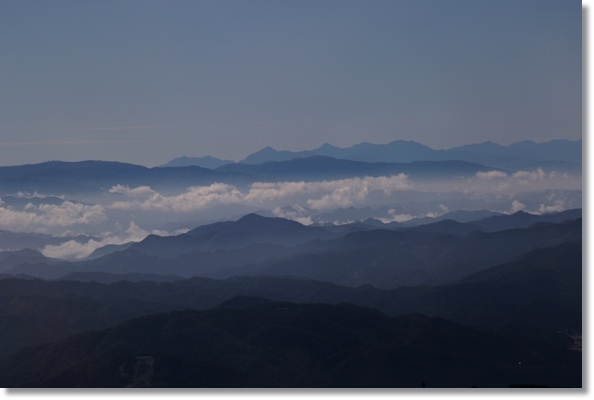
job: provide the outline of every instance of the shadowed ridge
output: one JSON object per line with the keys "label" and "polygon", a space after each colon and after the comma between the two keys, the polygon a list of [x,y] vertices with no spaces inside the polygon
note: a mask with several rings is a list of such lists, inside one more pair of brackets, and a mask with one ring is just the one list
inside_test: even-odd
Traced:
{"label": "shadowed ridge", "polygon": [[235,222],[236,226],[243,227],[249,227],[254,228],[258,227],[263,228],[286,227],[303,227],[304,225],[296,221],[291,220],[278,217],[265,217],[255,213],[251,213],[242,217]]}
{"label": "shadowed ridge", "polygon": [[223,302],[215,308],[220,309],[239,309],[257,307],[270,306],[282,304],[283,305],[294,305],[294,303],[286,303],[255,296],[237,296]]}

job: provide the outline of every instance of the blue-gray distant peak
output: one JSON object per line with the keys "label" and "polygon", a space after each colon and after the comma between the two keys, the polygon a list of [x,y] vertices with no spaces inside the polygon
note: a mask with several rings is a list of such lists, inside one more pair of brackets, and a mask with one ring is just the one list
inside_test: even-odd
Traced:
{"label": "blue-gray distant peak", "polygon": [[250,155],[245,159],[239,162],[241,163],[252,164],[258,164],[269,161],[284,161],[292,159],[298,157],[304,157],[300,155],[295,156],[295,154],[308,153],[310,152],[299,152],[295,153],[290,151],[279,151],[269,146],[268,146]]}
{"label": "blue-gray distant peak", "polygon": [[406,162],[417,161],[421,156],[424,160],[436,151],[427,146],[411,141],[397,140],[387,144],[374,144],[365,142],[346,148],[342,148],[326,143],[316,149],[296,152],[288,151],[278,151],[270,147],[267,147],[246,157],[241,163],[250,164],[257,164],[269,161],[285,161],[297,158],[302,158],[316,156],[325,156],[340,159],[347,159],[355,161],[378,162]]}
{"label": "blue-gray distant peak", "polygon": [[539,143],[529,140],[514,143],[508,146],[504,146],[491,142],[486,142],[478,144],[472,144],[453,148],[448,151],[466,151],[483,156],[518,158],[528,160],[537,160],[560,161],[578,163],[582,163],[582,140],[573,141],[569,140],[555,140]]}
{"label": "blue-gray distant peak", "polygon": [[286,161],[297,158],[303,158],[315,156],[324,156],[354,161],[375,162],[390,162],[407,163],[415,161],[436,161],[457,160],[488,165],[500,168],[504,168],[541,161],[558,161],[576,163],[581,163],[582,145],[581,140],[557,140],[541,143],[537,143],[530,141],[524,141],[505,146],[489,141],[477,144],[466,145],[444,150],[437,150],[414,141],[397,140],[386,144],[374,144],[365,142],[346,148],[337,147],[326,143],[316,149],[296,152],[290,151],[280,151],[267,147],[246,157],[241,163],[248,164],[259,164],[269,161]]}

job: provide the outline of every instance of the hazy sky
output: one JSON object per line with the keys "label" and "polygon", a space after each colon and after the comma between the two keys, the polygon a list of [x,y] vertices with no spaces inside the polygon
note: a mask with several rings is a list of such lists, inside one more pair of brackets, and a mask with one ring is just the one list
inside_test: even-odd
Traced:
{"label": "hazy sky", "polygon": [[504,144],[522,140],[580,139],[581,135],[582,50],[581,45],[581,1],[573,0],[394,0],[382,1],[314,0],[112,1],[0,0],[0,165],[11,165],[54,160],[99,159],[125,161],[150,166],[162,164],[177,156],[213,156],[238,160],[268,145],[278,149],[299,150],[315,148],[326,142],[345,147],[364,141],[383,144],[397,139],[414,140],[438,149],[489,140]]}

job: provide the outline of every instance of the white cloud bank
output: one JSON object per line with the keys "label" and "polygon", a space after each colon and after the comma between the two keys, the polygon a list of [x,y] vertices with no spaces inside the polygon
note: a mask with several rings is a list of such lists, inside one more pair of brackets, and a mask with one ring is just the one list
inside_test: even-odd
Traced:
{"label": "white cloud bank", "polygon": [[558,176],[558,173],[554,171],[549,175],[544,172],[542,168],[538,168],[537,170],[531,171],[518,171],[511,176],[516,179],[529,180],[533,181],[536,180],[544,180],[547,176],[554,177]]}
{"label": "white cloud bank", "polygon": [[567,174],[554,171],[547,173],[540,167],[534,170],[518,171],[511,174],[501,171],[494,170],[483,172],[477,172],[472,178],[468,179],[464,192],[469,193],[475,192],[484,193],[492,192],[503,193],[505,192],[510,193],[529,190],[540,190],[554,187],[563,188],[569,185],[575,185],[575,179],[572,180]]}
{"label": "white cloud bank", "polygon": [[111,193],[119,193],[129,197],[138,198],[131,201],[118,201],[107,207],[112,209],[129,210],[139,209],[144,210],[158,210],[163,211],[186,212],[201,210],[215,205],[239,203],[245,197],[237,188],[228,184],[216,183],[206,186],[190,187],[185,193],[174,196],[164,196],[148,187],[144,186],[132,189],[125,186],[119,185],[113,187],[108,191]]}
{"label": "white cloud bank", "polygon": [[[478,195],[481,199],[494,195],[507,197],[511,202],[514,194],[534,190],[571,188],[575,183],[574,177],[554,172],[546,173],[541,168],[531,171],[519,171],[512,174],[495,170],[478,173],[472,178],[433,185],[421,182],[414,185],[405,174],[386,177],[368,177],[306,182],[302,181],[268,182],[258,182],[245,187],[221,183],[187,188],[183,193],[174,195],[162,194],[148,186],[130,187],[117,184],[109,189],[110,196],[101,199],[101,205],[91,205],[64,200],[61,204],[29,204],[21,208],[14,208],[0,202],[0,229],[18,232],[32,232],[58,234],[85,231],[101,232],[106,231],[121,232],[117,227],[110,228],[119,221],[124,227],[133,220],[143,224],[149,222],[153,227],[155,222],[171,217],[169,213],[179,214],[178,219],[189,217],[192,212],[221,213],[215,206],[231,206],[237,209],[267,209],[277,216],[292,219],[305,224],[312,224],[316,213],[334,209],[380,204],[394,207],[403,197],[407,201],[414,201],[416,194],[403,194],[413,189],[418,192],[440,193],[461,192],[468,198]],[[127,232],[102,236],[100,240],[82,245],[76,242],[65,244],[58,248],[47,247],[46,252],[81,257],[106,244],[120,244],[146,234],[133,235],[133,231],[140,228],[134,224],[129,226]],[[527,202],[522,198],[517,198],[504,212],[524,211],[536,213],[560,211],[574,203],[555,202],[551,199],[535,200],[542,204],[540,208],[533,206],[534,200]],[[446,212],[448,208],[420,215],[390,213],[383,218],[384,222],[403,222],[412,218],[422,216],[434,217]],[[282,207],[288,204],[294,204],[292,209]],[[139,216],[136,211],[146,212]]]}
{"label": "white cloud bank", "polygon": [[36,206],[31,203],[27,204],[22,210],[15,210],[9,207],[3,207],[0,203],[0,229],[8,230],[18,232],[46,232],[52,228],[60,228],[69,227],[77,225],[90,225],[99,223],[106,220],[105,209],[99,205],[87,205],[68,201],[64,201],[61,205],[43,204]]}
{"label": "white cloud bank", "polygon": [[388,209],[388,216],[386,217],[379,218],[380,221],[386,224],[394,222],[398,222],[399,223],[408,221],[417,218],[422,218],[426,217],[431,218],[436,218],[449,212],[449,208],[441,203],[439,206],[439,211],[430,211],[426,213],[421,214],[413,215],[409,213],[404,213],[398,214],[396,209]]}
{"label": "white cloud bank", "polygon": [[165,196],[146,186],[137,187],[132,189],[126,186],[116,185],[109,190],[110,193],[121,194],[131,199],[112,203],[108,208],[123,210],[154,210],[180,212],[200,211],[216,205],[234,204],[251,205],[261,205],[267,202],[272,202],[298,196],[306,196],[308,206],[316,210],[320,210],[338,207],[344,207],[363,202],[373,193],[388,195],[395,191],[410,190],[413,186],[404,173],[396,176],[386,177],[373,177],[355,178],[327,181],[305,182],[258,182],[251,185],[247,192],[243,192],[233,185],[217,183],[206,186],[191,187],[184,193],[172,196]]}

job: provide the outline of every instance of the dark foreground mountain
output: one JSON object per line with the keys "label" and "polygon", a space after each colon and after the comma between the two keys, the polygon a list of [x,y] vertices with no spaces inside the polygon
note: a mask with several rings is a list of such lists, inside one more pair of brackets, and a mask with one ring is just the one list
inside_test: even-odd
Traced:
{"label": "dark foreground mountain", "polygon": [[175,275],[162,275],[143,273],[139,273],[117,274],[101,272],[76,272],[65,275],[59,279],[67,281],[91,282],[104,283],[106,284],[124,281],[133,282],[172,282],[184,279]]}
{"label": "dark foreground mountain", "polygon": [[259,265],[221,271],[218,276],[254,274],[289,276],[328,281],[344,285],[355,286],[370,284],[381,288],[454,282],[467,275],[498,264],[510,261],[521,254],[536,249],[566,242],[581,243],[582,231],[581,218],[567,223],[535,225],[524,229],[513,229],[486,233],[476,231],[460,236],[445,233],[423,232],[412,229],[395,231],[383,230],[361,231],[328,241],[307,243],[300,247],[301,252],[279,259],[272,259]]}
{"label": "dark foreground mountain", "polygon": [[481,333],[440,318],[411,315],[392,318],[373,310],[348,304],[335,305],[278,303],[256,298],[235,298],[215,309],[208,311],[185,311],[142,317],[106,330],[79,334],[62,341],[25,349],[3,361],[1,384],[5,387],[413,387],[508,387],[512,385],[539,385],[569,387],[581,387],[581,353],[555,346]]}
{"label": "dark foreground mountain", "polygon": [[511,262],[489,268],[473,274],[454,284],[429,287],[408,287],[390,291],[390,299],[380,308],[391,316],[412,312],[417,312],[444,317],[469,326],[497,329],[512,325],[551,331],[567,330],[582,330],[582,246],[577,243],[565,243],[560,245],[534,250],[518,257]]}
{"label": "dark foreground mountain", "polygon": [[[323,303],[334,304],[346,302],[372,307],[392,316],[414,313],[443,317],[486,332],[493,332],[512,327],[518,335],[548,342],[568,341],[558,331],[580,331],[582,324],[582,292],[581,245],[574,243],[565,244],[536,250],[522,255],[512,262],[493,267],[472,275],[457,283],[448,285],[407,287],[390,290],[381,290],[368,285],[353,288],[319,281],[268,276],[248,277],[236,277],[223,280],[197,278],[167,282],[148,282],[141,279],[156,279],[145,274],[120,275],[110,274],[71,274],[65,279],[77,279],[81,281],[50,281],[0,278],[0,358],[22,347],[60,339],[85,330],[106,328],[133,318],[153,313],[192,309],[209,309],[235,296],[257,296],[273,300],[300,303]],[[102,285],[99,281],[115,283]],[[172,280],[176,277],[160,277]]]}

